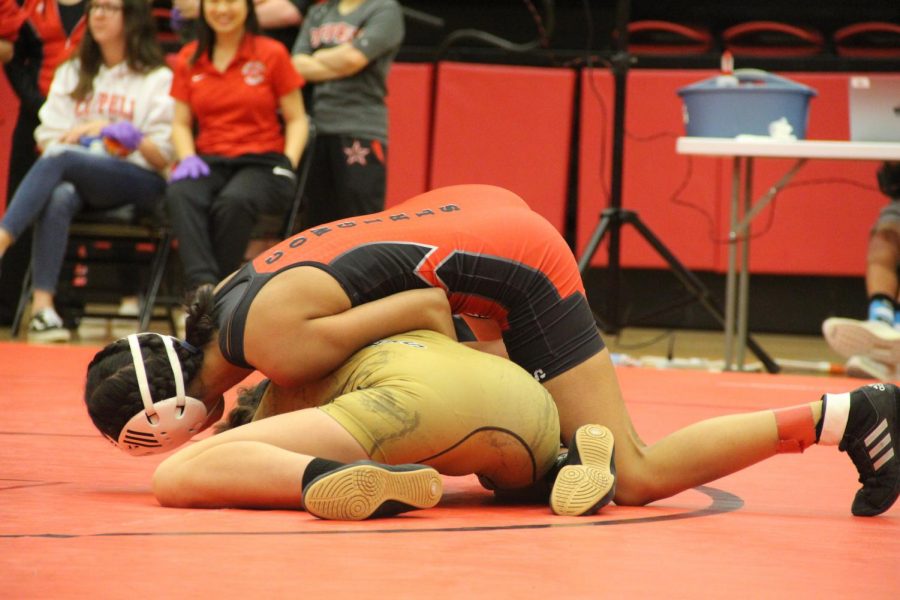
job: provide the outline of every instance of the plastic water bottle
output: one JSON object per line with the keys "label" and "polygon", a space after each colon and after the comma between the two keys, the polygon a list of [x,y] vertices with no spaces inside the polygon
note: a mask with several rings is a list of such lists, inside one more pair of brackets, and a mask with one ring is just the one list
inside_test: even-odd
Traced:
{"label": "plastic water bottle", "polygon": [[727,50],[723,52],[720,61],[720,74],[716,79],[716,87],[738,87],[740,83],[739,79],[734,74],[734,58],[731,52]]}

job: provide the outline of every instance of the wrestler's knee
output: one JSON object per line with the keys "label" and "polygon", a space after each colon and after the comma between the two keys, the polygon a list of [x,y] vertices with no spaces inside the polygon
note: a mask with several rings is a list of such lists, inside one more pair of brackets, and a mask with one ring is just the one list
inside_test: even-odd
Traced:
{"label": "wrestler's knee", "polygon": [[190,479],[185,477],[185,470],[183,466],[183,462],[177,454],[171,456],[157,467],[152,478],[152,491],[158,503],[163,507],[188,508],[199,506],[192,495],[193,489]]}
{"label": "wrestler's knee", "polygon": [[174,507],[179,506],[178,499],[177,486],[175,482],[174,470],[164,463],[156,469],[152,478],[152,490],[155,497],[160,505],[166,507]]}
{"label": "wrestler's knee", "polygon": [[653,501],[658,497],[654,492],[653,483],[639,477],[616,474],[616,490],[614,498],[614,502],[620,506],[643,506]]}
{"label": "wrestler's knee", "polygon": [[616,467],[616,489],[614,500],[617,505],[628,506],[642,506],[659,498],[658,482],[660,478],[649,471],[646,463],[643,458],[644,452],[643,447],[632,445],[631,452],[620,452],[619,444],[617,443],[615,463]]}

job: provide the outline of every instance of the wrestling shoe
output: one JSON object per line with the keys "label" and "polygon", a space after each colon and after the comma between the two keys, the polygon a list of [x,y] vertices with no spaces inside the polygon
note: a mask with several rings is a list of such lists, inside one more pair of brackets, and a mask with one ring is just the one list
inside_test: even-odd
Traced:
{"label": "wrestling shoe", "polygon": [[71,338],[71,334],[69,330],[65,328],[61,318],[52,308],[45,308],[33,316],[29,323],[27,334],[27,338],[29,342],[49,343],[60,342],[68,342]]}
{"label": "wrestling shoe", "polygon": [[895,378],[896,372],[893,366],[882,363],[879,361],[860,355],[854,355],[849,358],[845,365],[845,373],[849,377],[878,380],[884,382],[889,382]]}
{"label": "wrestling shoe", "polygon": [[614,439],[609,429],[599,425],[588,424],[582,426],[576,431],[568,448],[568,455],[565,466],[559,471],[550,494],[550,507],[555,514],[563,516],[585,516],[594,514],[614,498],[615,488]]}
{"label": "wrestling shoe", "polygon": [[851,392],[847,425],[838,449],[847,452],[860,474],[859,480],[863,485],[856,495],[851,510],[855,516],[875,516],[889,509],[900,494],[900,459],[897,455],[900,450],[900,391],[894,384],[868,384]]}
{"label": "wrestling shoe", "polygon": [[386,465],[370,461],[358,461],[320,475],[309,482],[303,491],[302,506],[307,512],[321,519],[344,520],[361,520],[373,517],[386,517],[413,510],[434,507],[442,496],[442,479],[436,470],[428,466],[415,464],[397,465]]}
{"label": "wrestling shoe", "polygon": [[825,338],[831,348],[846,358],[857,355],[861,355],[880,362],[892,365],[900,364],[900,331],[896,330],[890,325],[881,321],[865,321],[835,317],[826,319],[823,323],[822,330]]}

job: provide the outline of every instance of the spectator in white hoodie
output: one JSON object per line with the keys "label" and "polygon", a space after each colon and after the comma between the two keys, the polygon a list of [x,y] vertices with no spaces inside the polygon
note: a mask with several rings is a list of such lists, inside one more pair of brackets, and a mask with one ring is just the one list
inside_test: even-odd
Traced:
{"label": "spectator in white hoodie", "polygon": [[39,113],[40,123],[34,136],[43,153],[18,188],[0,225],[0,258],[30,224],[36,223],[33,259],[33,316],[27,333],[30,341],[67,341],[70,337],[54,307],[55,289],[63,261],[70,222],[75,214],[84,209],[103,210],[134,203],[140,210],[149,208],[162,199],[166,184],[163,175],[171,160],[171,129],[173,102],[169,94],[172,78],[156,39],[148,2],[144,0],[91,0],[87,5],[88,29],[75,56],[57,69],[47,99]]}

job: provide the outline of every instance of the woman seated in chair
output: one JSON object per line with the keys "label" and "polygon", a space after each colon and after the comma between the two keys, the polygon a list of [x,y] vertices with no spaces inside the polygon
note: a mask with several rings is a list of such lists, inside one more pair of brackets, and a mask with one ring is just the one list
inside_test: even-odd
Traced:
{"label": "woman seated in chair", "polygon": [[307,120],[299,90],[304,80],[293,70],[287,50],[275,40],[260,36],[252,0],[202,0],[197,40],[185,46],[177,56],[172,91],[175,102],[173,142],[179,162],[171,176],[165,201],[179,245],[189,291],[205,283],[215,283],[240,266],[259,215],[285,213],[294,197],[296,185],[295,172],[307,138]]}
{"label": "woman seated in chair", "polygon": [[29,341],[68,341],[70,336],[54,307],[54,295],[64,257],[69,226],[74,215],[83,209],[102,210],[133,204],[144,210],[160,200],[166,188],[163,173],[171,161],[171,124],[174,103],[168,94],[173,79],[156,40],[148,3],[143,0],[91,0],[87,5],[88,29],[74,57],[60,66],[54,77],[47,100],[39,112],[40,123],[34,135],[42,154],[18,188],[0,225],[0,257],[32,223],[36,224],[33,259],[32,317],[28,331]]}

